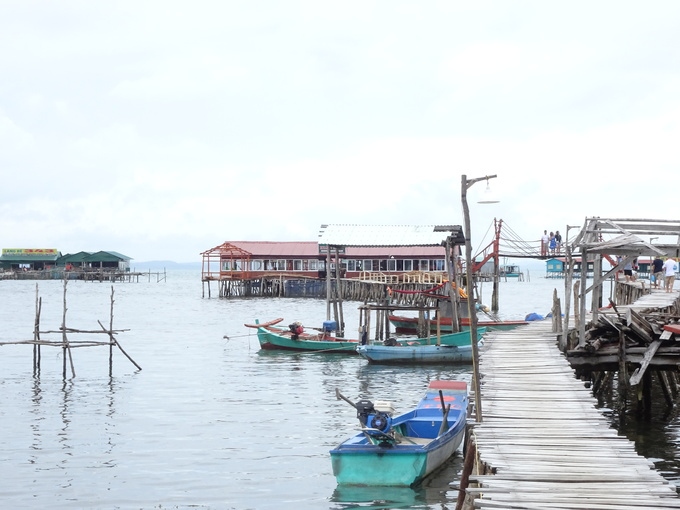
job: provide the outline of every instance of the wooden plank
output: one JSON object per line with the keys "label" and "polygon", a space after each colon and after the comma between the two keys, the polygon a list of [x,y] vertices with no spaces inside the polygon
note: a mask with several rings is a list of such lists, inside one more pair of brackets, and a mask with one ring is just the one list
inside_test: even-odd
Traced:
{"label": "wooden plank", "polygon": [[[680,509],[680,501],[675,490],[654,467],[653,462],[637,454],[633,443],[618,434],[595,406],[596,402],[591,391],[575,378],[573,370],[556,346],[556,334],[548,330],[549,325],[532,323],[519,331],[497,331],[485,337],[487,341],[480,353],[481,392],[484,405],[483,422],[474,427],[478,457],[496,472],[492,475],[470,475],[470,481],[481,486],[468,486],[466,491],[474,500],[474,507],[481,509],[511,509],[610,510],[624,508],[643,510],[674,508]],[[661,339],[652,341],[656,349],[637,350],[640,361],[648,358],[652,366]],[[649,325],[638,322],[635,311],[629,311],[627,316],[637,322],[640,330],[648,334]]]}
{"label": "wooden plank", "polygon": [[629,380],[629,384],[633,386],[639,384],[642,378],[654,355],[661,344],[662,340],[660,339],[652,342],[644,356],[640,367],[636,368]]}

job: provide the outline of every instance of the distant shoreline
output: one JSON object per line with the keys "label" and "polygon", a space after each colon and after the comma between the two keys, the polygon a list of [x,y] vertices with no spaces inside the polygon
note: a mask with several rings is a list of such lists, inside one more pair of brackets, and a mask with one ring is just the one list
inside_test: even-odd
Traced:
{"label": "distant shoreline", "polygon": [[140,271],[150,269],[154,270],[165,269],[193,269],[200,270],[202,262],[184,262],[164,261],[153,261],[131,262],[130,267]]}

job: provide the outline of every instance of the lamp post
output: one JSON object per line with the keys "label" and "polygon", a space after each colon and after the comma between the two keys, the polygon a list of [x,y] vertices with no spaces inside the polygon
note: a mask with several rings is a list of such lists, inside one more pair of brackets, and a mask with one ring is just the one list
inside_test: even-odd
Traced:
{"label": "lamp post", "polygon": [[[474,184],[479,181],[486,180],[488,190],[488,180],[498,176],[492,175],[468,180],[466,175],[462,175],[461,186],[461,197],[464,215],[464,219],[466,255],[466,288],[468,303],[468,311],[470,326],[470,333],[473,363],[473,378],[475,405],[476,421],[482,423],[482,412],[479,367],[479,355],[477,341],[477,319],[473,293],[473,283],[471,233],[469,208],[467,201],[467,190]],[[493,203],[497,201],[487,199],[482,203]]]}

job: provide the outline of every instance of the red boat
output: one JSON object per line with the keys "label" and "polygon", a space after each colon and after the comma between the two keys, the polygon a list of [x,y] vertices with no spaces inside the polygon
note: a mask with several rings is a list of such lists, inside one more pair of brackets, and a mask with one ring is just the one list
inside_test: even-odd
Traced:
{"label": "red boat", "polygon": [[[402,334],[412,334],[417,331],[418,321],[418,317],[410,317],[390,315],[389,320],[396,329],[396,333]],[[479,327],[485,327],[490,330],[495,329],[508,330],[519,326],[528,324],[528,322],[523,320],[497,321],[491,320],[482,320],[477,323]],[[452,332],[452,319],[444,317],[440,319],[440,332]],[[469,318],[461,318],[461,325],[464,330],[469,328]],[[437,332],[437,320],[433,319],[430,322],[430,328],[432,332]]]}

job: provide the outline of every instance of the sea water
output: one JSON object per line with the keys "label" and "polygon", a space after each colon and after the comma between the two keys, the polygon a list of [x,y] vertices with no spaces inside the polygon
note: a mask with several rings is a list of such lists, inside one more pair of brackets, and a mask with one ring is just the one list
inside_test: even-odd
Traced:
{"label": "sea water", "polygon": [[[441,379],[470,380],[470,366],[395,367],[370,365],[359,356],[261,351],[254,331],[243,324],[283,317],[283,325],[299,320],[307,327],[320,327],[327,316],[324,300],[280,298],[233,299],[203,298],[199,271],[169,271],[165,282],[151,279],[133,283],[38,281],[0,281],[0,342],[10,342],[32,339],[36,309],[40,309],[40,327],[43,339],[59,340],[62,321],[71,329],[98,331],[112,326],[123,349],[141,367],[140,371],[115,347],[109,377],[109,346],[72,348],[63,377],[65,351],[58,347],[42,347],[39,373],[34,371],[32,345],[0,345],[0,498],[3,508],[22,509],[157,509],[180,508],[243,509],[454,508],[462,463],[460,452],[418,489],[349,489],[336,487],[328,451],[357,430],[356,410],[335,396],[336,388],[353,402],[361,398],[390,401],[399,413],[412,408],[422,396],[430,380]],[[564,297],[564,281],[533,277],[528,281],[511,280],[500,282],[500,318],[521,319],[530,313],[549,314],[554,288]],[[680,469],[676,461],[678,420],[672,415],[650,430],[641,426],[629,432],[644,446],[646,455],[659,460],[668,479],[676,480]],[[346,337],[357,335],[359,303],[345,302]],[[94,333],[68,333],[69,341],[106,339],[105,335]],[[491,285],[483,284],[482,301],[491,300]]]}

